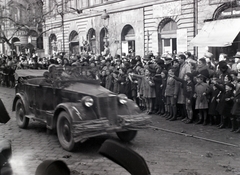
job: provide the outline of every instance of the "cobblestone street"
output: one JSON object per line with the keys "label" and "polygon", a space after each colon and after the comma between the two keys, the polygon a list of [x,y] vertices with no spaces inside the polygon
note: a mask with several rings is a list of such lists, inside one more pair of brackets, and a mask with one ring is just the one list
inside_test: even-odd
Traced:
{"label": "cobblestone street", "polygon": [[[152,175],[240,175],[240,158],[239,147],[240,143],[239,134],[231,133],[229,129],[217,129],[216,126],[206,126],[190,124],[185,124],[180,121],[171,122],[152,114],[153,123],[151,128],[145,130],[139,131],[137,136],[134,141],[126,145],[134,150],[144,157],[148,165]],[[98,154],[98,149],[105,140],[110,138],[117,139],[114,134],[90,139],[80,145],[78,151],[71,153],[63,150],[58,142],[57,136],[53,134],[47,134],[46,129],[44,125],[35,121],[31,121],[27,130],[19,129],[16,123],[15,114],[11,111],[12,103],[14,96],[14,89],[0,87],[0,96],[11,116],[11,120],[6,124],[1,124],[0,131],[0,137],[12,140],[13,156],[11,160],[15,175],[33,175],[37,167],[43,160],[50,159],[60,159],[65,161],[71,169],[72,174],[87,175],[125,175],[129,174],[124,169]]]}

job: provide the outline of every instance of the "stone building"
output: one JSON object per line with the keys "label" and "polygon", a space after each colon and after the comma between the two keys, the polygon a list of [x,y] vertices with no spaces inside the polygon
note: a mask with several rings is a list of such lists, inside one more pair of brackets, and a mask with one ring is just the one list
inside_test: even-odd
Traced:
{"label": "stone building", "polygon": [[0,35],[5,35],[6,41],[5,39],[4,45],[1,41],[1,53],[10,54],[17,53],[15,54],[26,53],[30,55],[37,52],[40,56],[44,54],[43,47],[43,37],[38,34],[41,33],[42,29],[41,25],[39,25],[37,20],[41,18],[42,14],[42,9],[43,5],[42,1],[38,0],[30,0],[32,1],[24,0],[5,0],[1,2],[1,28],[4,32]]}
{"label": "stone building", "polygon": [[[178,52],[190,51],[201,57],[207,50],[213,53],[216,58],[220,52],[224,52],[232,56],[239,47],[239,26],[235,26],[238,20],[238,9],[239,0],[80,0],[69,0],[66,4],[65,0],[59,1],[57,5],[51,0],[44,0],[44,11],[50,14],[46,19],[44,27],[48,31],[44,36],[44,47],[46,56],[55,52],[66,52],[70,55],[79,53],[84,50],[88,50],[94,53],[101,53],[106,43],[110,49],[112,55],[119,54],[133,54],[142,56],[150,52],[157,55],[167,52],[171,53]],[[224,26],[224,30],[216,29]],[[53,10],[55,6],[57,9]]]}

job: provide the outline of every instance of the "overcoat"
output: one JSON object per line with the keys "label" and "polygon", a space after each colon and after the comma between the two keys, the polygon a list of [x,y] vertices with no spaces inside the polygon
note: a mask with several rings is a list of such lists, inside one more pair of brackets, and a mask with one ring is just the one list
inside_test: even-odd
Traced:
{"label": "overcoat", "polygon": [[[179,70],[179,76],[177,76],[181,79],[183,79],[185,74],[188,73],[192,72],[191,71],[190,67],[188,63],[185,62],[181,64]],[[178,89],[178,98],[177,103],[180,104],[185,104],[185,99],[182,86],[181,87],[181,83],[177,83],[179,84],[175,87]]]}
{"label": "overcoat", "polygon": [[208,114],[214,116],[218,115],[219,114],[217,110],[216,109],[218,104],[217,100],[221,92],[216,88],[211,87],[211,94],[209,104]]}
{"label": "overcoat", "polygon": [[[234,96],[233,91],[225,91],[225,90],[222,86],[216,85],[215,86],[222,92],[220,100],[217,106],[217,110],[219,113],[219,114],[224,116],[229,117],[232,115],[231,112],[233,105],[233,98]],[[225,100],[227,99],[230,98],[230,100],[228,101]]]}
{"label": "overcoat", "polygon": [[143,96],[145,98],[154,98],[156,97],[156,93],[155,88],[154,86],[150,86],[150,85],[149,81],[152,80],[153,82],[153,78],[149,76],[145,76],[141,75],[133,74],[133,76],[141,79],[141,86],[140,90],[141,88],[140,92]]}
{"label": "overcoat", "polygon": [[231,112],[233,115],[240,115],[240,90],[238,90],[235,95],[234,98],[234,102]]}
{"label": "overcoat", "polygon": [[209,85],[207,83],[201,82],[203,83],[197,83],[195,86],[196,101],[195,105],[195,109],[208,109],[208,102],[207,95],[203,95],[204,93],[207,94],[209,93]]}

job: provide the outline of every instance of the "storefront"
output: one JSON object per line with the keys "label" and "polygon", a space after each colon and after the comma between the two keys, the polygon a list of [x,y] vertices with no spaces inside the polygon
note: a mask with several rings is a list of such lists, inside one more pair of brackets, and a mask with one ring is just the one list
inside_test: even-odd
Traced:
{"label": "storefront", "polygon": [[214,12],[211,19],[208,19],[204,21],[204,25],[203,26],[196,37],[189,43],[194,46],[199,47],[199,52],[202,53],[208,49],[209,52],[213,53],[215,59],[218,60],[219,54],[223,53],[227,54],[230,59],[239,49],[240,51],[240,33],[239,35],[240,27],[240,6],[236,3],[230,2],[224,3],[217,8]]}

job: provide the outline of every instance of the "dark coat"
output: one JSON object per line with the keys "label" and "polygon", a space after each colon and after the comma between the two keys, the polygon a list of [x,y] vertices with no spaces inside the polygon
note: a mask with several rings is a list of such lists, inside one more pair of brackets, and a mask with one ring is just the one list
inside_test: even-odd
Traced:
{"label": "dark coat", "polygon": [[217,99],[219,96],[221,92],[220,90],[219,92],[219,89],[211,87],[211,92],[209,106],[208,114],[214,116],[218,115],[219,114],[217,110],[216,109],[218,104]]}
{"label": "dark coat", "polygon": [[234,115],[240,115],[240,91],[237,91],[234,97],[234,102],[231,113]]}
{"label": "dark coat", "polygon": [[[222,93],[221,98],[217,106],[217,110],[219,113],[219,114],[224,116],[229,117],[232,115],[231,112],[233,104],[233,98],[234,96],[233,91],[225,91],[225,90],[222,86],[216,85],[215,85]],[[230,100],[228,101],[225,100],[228,99],[230,98]]]}

